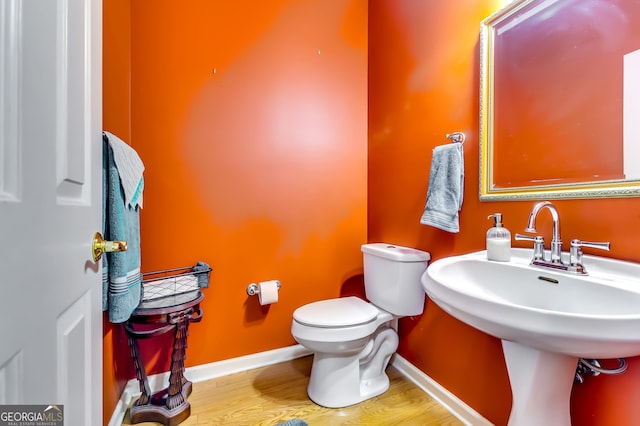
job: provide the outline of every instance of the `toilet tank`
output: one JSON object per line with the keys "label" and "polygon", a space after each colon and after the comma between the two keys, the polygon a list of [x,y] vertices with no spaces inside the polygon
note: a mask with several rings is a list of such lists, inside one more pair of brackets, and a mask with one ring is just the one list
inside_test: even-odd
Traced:
{"label": "toilet tank", "polygon": [[365,294],[368,300],[376,306],[397,316],[408,316],[421,314],[424,308],[425,292],[421,284],[420,278],[426,269],[430,258],[430,253],[415,249],[401,246],[383,243],[362,244],[364,267]]}

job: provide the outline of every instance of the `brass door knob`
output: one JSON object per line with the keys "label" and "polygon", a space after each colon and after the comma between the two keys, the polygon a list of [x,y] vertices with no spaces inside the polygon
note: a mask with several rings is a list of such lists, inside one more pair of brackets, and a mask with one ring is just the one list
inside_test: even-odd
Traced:
{"label": "brass door knob", "polygon": [[92,243],[92,254],[94,262],[100,261],[103,253],[108,252],[118,252],[127,250],[127,241],[107,241],[103,240],[101,233],[97,232],[94,235]]}

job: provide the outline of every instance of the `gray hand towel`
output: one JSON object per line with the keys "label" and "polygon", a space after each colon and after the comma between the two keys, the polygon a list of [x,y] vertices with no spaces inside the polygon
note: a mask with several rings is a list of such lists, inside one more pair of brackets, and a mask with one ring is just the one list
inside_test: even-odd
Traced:
{"label": "gray hand towel", "polygon": [[463,148],[461,143],[453,143],[436,147],[433,152],[425,210],[420,220],[420,224],[429,225],[453,233],[459,232],[459,212],[462,206],[464,185],[464,169]]}

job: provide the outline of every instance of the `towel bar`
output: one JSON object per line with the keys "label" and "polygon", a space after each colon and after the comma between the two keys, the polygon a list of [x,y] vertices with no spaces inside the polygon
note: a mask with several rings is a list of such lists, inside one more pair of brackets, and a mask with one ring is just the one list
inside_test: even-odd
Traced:
{"label": "towel bar", "polygon": [[464,133],[460,132],[455,132],[450,134],[446,134],[446,138],[452,140],[452,143],[459,143],[463,144],[465,140],[465,136]]}

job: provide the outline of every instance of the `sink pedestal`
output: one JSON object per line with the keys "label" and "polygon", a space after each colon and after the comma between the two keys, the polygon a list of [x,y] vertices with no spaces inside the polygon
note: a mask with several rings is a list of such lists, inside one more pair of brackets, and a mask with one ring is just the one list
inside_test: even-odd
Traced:
{"label": "sink pedestal", "polygon": [[512,391],[513,402],[508,426],[536,426],[545,425],[552,426],[571,426],[570,413],[570,396],[578,360],[578,357],[543,351],[521,344],[503,340],[502,343]]}

